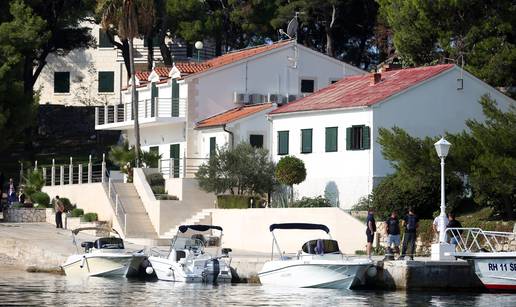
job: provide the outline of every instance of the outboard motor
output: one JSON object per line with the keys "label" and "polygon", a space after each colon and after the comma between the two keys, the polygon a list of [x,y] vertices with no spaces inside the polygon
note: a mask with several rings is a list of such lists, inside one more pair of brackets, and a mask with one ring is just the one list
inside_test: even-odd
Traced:
{"label": "outboard motor", "polygon": [[220,273],[220,264],[218,259],[214,258],[209,260],[205,261],[205,266],[203,274],[203,282],[210,282],[210,277],[212,277],[211,281],[214,285],[217,281],[218,276]]}
{"label": "outboard motor", "polygon": [[212,259],[213,271],[213,283],[216,283],[217,281],[218,276],[220,272],[220,264],[218,259]]}

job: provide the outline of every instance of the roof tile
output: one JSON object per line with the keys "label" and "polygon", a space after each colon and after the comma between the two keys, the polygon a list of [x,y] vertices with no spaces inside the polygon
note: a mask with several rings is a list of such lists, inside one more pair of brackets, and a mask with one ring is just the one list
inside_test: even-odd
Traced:
{"label": "roof tile", "polygon": [[381,72],[381,81],[375,84],[371,83],[372,74],[363,75],[359,75],[347,77],[327,87],[322,89],[311,95],[280,107],[269,113],[272,114],[278,114],[295,112],[334,109],[353,107],[368,106],[381,102],[391,96],[420,83],[447,70],[452,68],[455,64],[444,64],[439,65]]}
{"label": "roof tile", "polygon": [[240,119],[268,109],[272,107],[272,103],[265,103],[263,104],[258,104],[246,106],[237,107],[216,115],[203,120],[197,123],[196,128],[204,128],[224,125],[229,123]]}

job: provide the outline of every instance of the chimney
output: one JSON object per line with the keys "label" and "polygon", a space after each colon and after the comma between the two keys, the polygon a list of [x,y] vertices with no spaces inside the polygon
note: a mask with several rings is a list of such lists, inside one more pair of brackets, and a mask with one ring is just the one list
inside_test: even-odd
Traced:
{"label": "chimney", "polygon": [[381,73],[380,73],[375,72],[370,75],[370,84],[371,86],[374,85],[378,84],[381,80]]}

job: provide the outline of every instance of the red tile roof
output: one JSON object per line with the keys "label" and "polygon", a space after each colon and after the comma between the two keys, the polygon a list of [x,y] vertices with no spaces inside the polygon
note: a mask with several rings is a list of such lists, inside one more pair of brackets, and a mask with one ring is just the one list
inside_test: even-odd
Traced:
{"label": "red tile roof", "polygon": [[366,106],[370,106],[385,100],[389,97],[432,77],[452,68],[454,64],[439,65],[406,69],[387,71],[381,73],[381,81],[375,84],[371,83],[372,74],[351,76],[343,79],[327,87],[322,89],[311,95],[280,107],[269,113],[276,114],[306,111],[333,109]]}
{"label": "red tile roof", "polygon": [[141,81],[148,81],[148,78],[150,74],[150,72],[146,71],[136,71],[135,74],[137,79]]}
{"label": "red tile roof", "polygon": [[197,123],[197,128],[205,128],[209,127],[220,126],[243,118],[254,114],[263,111],[272,107],[272,103],[266,103],[262,104],[258,104],[246,106],[237,107],[216,115],[203,120]]}

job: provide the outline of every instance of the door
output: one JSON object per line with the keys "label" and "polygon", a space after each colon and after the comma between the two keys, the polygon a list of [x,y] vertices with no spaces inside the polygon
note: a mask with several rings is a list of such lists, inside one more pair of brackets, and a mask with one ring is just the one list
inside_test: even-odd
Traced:
{"label": "door", "polygon": [[179,178],[179,173],[180,159],[179,161],[180,155],[180,145],[178,144],[171,144],[170,147],[170,154],[171,164],[170,162],[171,169],[171,173],[173,176],[173,178]]}
{"label": "door", "polygon": [[[158,157],[159,155],[159,146],[152,146],[149,148],[149,152],[151,153],[155,153]],[[159,159],[155,161],[152,161],[152,164],[149,166],[152,168],[158,168],[159,160]]]}

